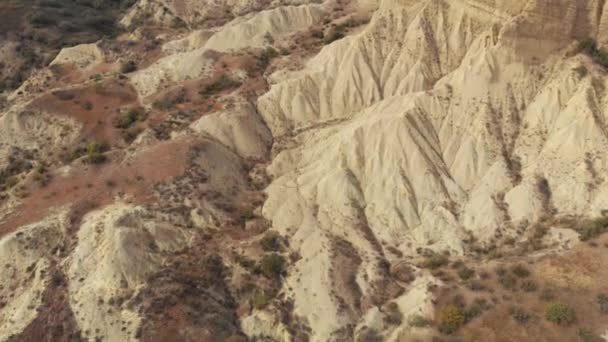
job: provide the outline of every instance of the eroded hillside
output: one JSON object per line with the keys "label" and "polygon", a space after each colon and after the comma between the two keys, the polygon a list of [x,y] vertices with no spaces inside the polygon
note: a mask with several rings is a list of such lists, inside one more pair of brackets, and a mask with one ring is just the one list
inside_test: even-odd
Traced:
{"label": "eroded hillside", "polygon": [[[16,0],[1,15],[22,11],[17,18],[50,35],[69,28],[41,23],[35,12],[50,6],[55,17],[86,7],[103,13],[103,31],[82,16],[74,42],[54,55],[57,43],[36,42],[48,59],[20,73],[32,75],[7,87],[0,123],[0,261],[4,282],[0,287],[0,339],[15,341],[258,341],[601,341],[608,338],[608,240],[607,127],[608,7],[601,1],[384,0],[380,1],[207,1],[141,0],[136,3],[40,3],[30,9]],[[17,67],[22,60],[7,47],[1,61]],[[3,39],[11,43],[18,35],[8,32]]]}

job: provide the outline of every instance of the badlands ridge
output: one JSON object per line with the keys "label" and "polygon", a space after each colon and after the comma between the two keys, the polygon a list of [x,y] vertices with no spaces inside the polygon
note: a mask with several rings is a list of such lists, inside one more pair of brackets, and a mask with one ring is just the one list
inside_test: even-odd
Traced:
{"label": "badlands ridge", "polygon": [[[601,0],[453,0],[201,1],[139,0],[119,18],[120,35],[65,49],[7,95],[0,119],[0,163],[3,186],[0,252],[0,339],[10,341],[235,341],[258,340],[289,341],[602,341],[608,334],[608,299],[599,299],[608,289],[606,223],[608,204],[608,106],[606,69],[579,46],[590,38],[600,47],[608,43],[608,7]],[[576,319],[552,322],[547,311],[552,304],[564,304],[576,312]],[[452,321],[445,317],[445,308],[453,309]],[[583,236],[593,226],[593,236]]]}

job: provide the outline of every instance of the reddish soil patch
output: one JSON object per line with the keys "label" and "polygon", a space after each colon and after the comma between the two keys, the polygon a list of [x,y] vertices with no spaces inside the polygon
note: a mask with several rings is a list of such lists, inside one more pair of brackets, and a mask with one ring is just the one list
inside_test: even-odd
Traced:
{"label": "reddish soil patch", "polygon": [[32,103],[31,108],[66,116],[72,117],[83,124],[82,136],[95,138],[96,140],[109,142],[120,141],[120,131],[113,126],[113,120],[116,116],[119,109],[126,106],[137,106],[137,97],[134,89],[124,81],[116,80],[110,80],[105,82],[87,86],[82,88],[58,91],[43,96]]}
{"label": "reddish soil patch", "polygon": [[40,187],[31,181],[24,190],[30,194],[13,213],[0,224],[0,236],[8,233],[25,224],[35,222],[45,217],[51,208],[55,208],[74,203],[92,203],[96,205],[102,205],[112,203],[118,195],[137,204],[146,203],[154,199],[153,188],[155,184],[168,181],[184,173],[188,163],[190,151],[197,141],[188,137],[164,142],[143,149],[131,158],[120,160],[121,156],[117,153],[110,157],[112,161],[106,164],[97,166],[75,163],[67,176],[53,175],[52,180],[46,187]]}
{"label": "reddish soil patch", "polygon": [[[186,81],[165,91],[150,96],[144,101],[152,104],[154,109],[147,120],[148,125],[155,131],[158,138],[165,139],[169,137],[171,131],[179,131],[206,114],[223,110],[227,101],[225,96],[233,93],[241,95],[252,100],[264,93],[269,87],[263,75],[265,66],[259,64],[257,57],[251,53],[246,53],[238,55],[225,55],[213,52],[211,57],[216,59],[213,75],[209,77]],[[238,81],[231,75],[234,70],[242,70],[248,75],[244,81]]]}
{"label": "reddish soil patch", "polygon": [[116,63],[99,63],[83,69],[72,63],[67,63],[69,64],[55,65],[51,67],[54,71],[56,76],[56,81],[52,84],[50,88],[64,87],[82,83],[92,80],[98,75],[103,78],[103,74],[111,72],[117,69]]}

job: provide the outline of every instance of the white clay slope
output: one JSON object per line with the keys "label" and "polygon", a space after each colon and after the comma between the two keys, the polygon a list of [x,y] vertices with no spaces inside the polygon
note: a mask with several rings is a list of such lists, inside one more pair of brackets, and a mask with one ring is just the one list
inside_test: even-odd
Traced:
{"label": "white clay slope", "polygon": [[[414,255],[419,247],[461,254],[468,231],[484,243],[490,243],[499,230],[525,220],[534,222],[552,206],[560,213],[596,216],[606,206],[608,186],[596,176],[606,171],[606,162],[602,152],[608,147],[603,84],[579,76],[573,69],[582,63],[592,68],[585,57],[566,58],[567,47],[580,32],[573,29],[579,17],[570,13],[571,3],[563,0],[549,10],[547,2],[533,1],[516,8],[505,3],[503,9],[486,12],[481,1],[422,1],[405,3],[384,2],[365,31],[330,45],[311,61],[303,76],[278,83],[258,102],[259,110],[275,136],[295,134],[296,147],[280,152],[269,169],[275,180],[267,190],[269,197],[264,207],[264,215],[273,222],[273,228],[289,237],[292,247],[301,254],[285,286],[295,299],[295,313],[308,319],[316,341],[334,340],[338,330],[359,321],[338,307],[341,300],[333,287],[330,242],[337,238],[349,240],[363,260],[357,273],[357,284],[364,297],[374,292],[373,284],[384,276],[377,261],[394,258],[386,247],[392,246],[406,255]],[[538,184],[544,177],[550,186],[550,194],[542,193]],[[533,33],[530,28],[541,20],[542,28]],[[558,13],[567,12],[565,25]],[[508,14],[521,10],[519,17]],[[516,234],[513,228],[505,234]]]}

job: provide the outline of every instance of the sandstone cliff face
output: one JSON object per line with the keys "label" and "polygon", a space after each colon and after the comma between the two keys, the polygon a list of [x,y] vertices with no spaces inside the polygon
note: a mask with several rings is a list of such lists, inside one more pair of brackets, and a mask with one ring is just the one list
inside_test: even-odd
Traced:
{"label": "sandstone cliff face", "polygon": [[[406,341],[430,337],[430,330],[408,325],[407,317],[432,314],[439,297],[432,289],[446,285],[439,274],[421,268],[422,256],[446,253],[457,258],[475,258],[477,250],[493,250],[496,246],[530,244],[539,224],[555,225],[566,217],[599,218],[608,209],[607,106],[605,69],[577,49],[577,41],[590,37],[602,44],[608,42],[604,1],[540,0],[385,0],[378,2],[205,2],[140,0],[121,21],[128,31],[148,22],[161,32],[182,19],[175,37],[156,34],[157,46],[137,71],[115,77],[120,51],[90,44],[64,50],[53,63],[67,70],[54,84],[39,75],[9,97],[9,106],[0,120],[0,165],[7,176],[18,178],[18,185],[4,198],[0,264],[12,265],[1,271],[10,281],[1,289],[0,338],[23,340],[38,327],[44,307],[62,306],[74,335],[86,340],[102,338],[112,341],[165,340],[177,336],[185,341],[270,338],[279,341],[335,341],[371,339]],[[89,146],[60,166],[55,154],[93,138],[116,138],[135,133],[132,142],[110,143],[109,164],[97,167],[86,163],[96,152]],[[33,167],[13,168],[15,150],[32,150],[37,161],[54,167],[49,190],[36,186]],[[82,100],[64,108],[82,107],[88,115],[54,116],[63,107],[39,106],[39,99],[50,94],[72,103],[66,92],[82,89]],[[272,277],[262,262],[270,250],[284,256],[285,268]],[[129,117],[137,132],[121,128],[120,114],[142,105],[149,117]],[[109,85],[127,94],[116,107],[106,96]],[[561,232],[553,237],[570,248],[576,236],[564,238]],[[543,246],[533,258],[559,250]],[[20,244],[24,235],[32,246],[23,253]],[[389,308],[404,317],[398,322],[391,320]],[[51,300],[59,292],[63,301]],[[279,242],[268,242],[275,233]],[[108,108],[97,114],[96,106]]]}

